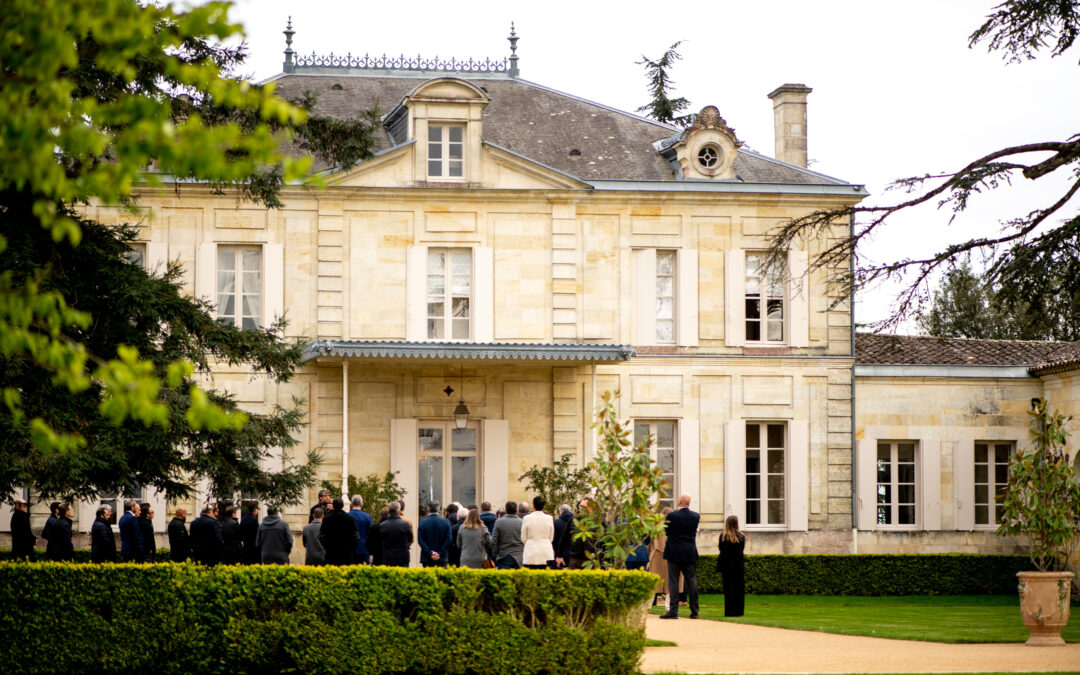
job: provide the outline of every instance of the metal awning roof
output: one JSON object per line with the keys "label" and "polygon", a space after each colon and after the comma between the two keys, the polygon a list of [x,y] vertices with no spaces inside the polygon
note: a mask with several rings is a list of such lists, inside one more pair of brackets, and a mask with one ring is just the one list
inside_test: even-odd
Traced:
{"label": "metal awning roof", "polygon": [[572,343],[475,343],[453,342],[420,342],[377,340],[331,340],[321,339],[307,344],[303,353],[303,360],[308,361],[322,357],[403,359],[515,360],[558,360],[591,362],[626,361],[636,355],[632,346],[612,344]]}

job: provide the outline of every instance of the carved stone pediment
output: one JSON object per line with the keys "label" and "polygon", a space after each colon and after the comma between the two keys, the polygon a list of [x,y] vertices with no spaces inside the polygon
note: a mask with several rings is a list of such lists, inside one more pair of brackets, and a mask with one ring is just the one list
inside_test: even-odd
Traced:
{"label": "carved stone pediment", "polygon": [[684,178],[713,179],[724,179],[731,180],[736,178],[733,166],[737,150],[743,143],[737,139],[735,132],[720,115],[716,106],[706,106],[697,115],[694,122],[674,147]]}

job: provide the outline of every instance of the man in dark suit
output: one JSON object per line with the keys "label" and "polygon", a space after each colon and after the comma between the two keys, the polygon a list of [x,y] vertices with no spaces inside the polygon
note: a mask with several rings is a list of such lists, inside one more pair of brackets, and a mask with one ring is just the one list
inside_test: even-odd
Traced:
{"label": "man in dark suit", "polygon": [[27,502],[20,498],[15,500],[15,509],[12,514],[10,525],[12,541],[12,559],[17,560],[21,559],[33,562],[35,558],[34,547],[36,540],[31,528]]}
{"label": "man in dark suit", "polygon": [[192,557],[195,562],[210,566],[221,564],[224,545],[219,522],[216,517],[217,511],[216,507],[210,503],[203,507],[201,515],[191,523],[189,540],[191,544]]}
{"label": "man in dark suit", "polygon": [[370,561],[370,555],[366,546],[369,533],[373,525],[373,520],[371,516],[363,510],[363,497],[358,494],[352,496],[350,515],[355,521],[359,536],[359,540],[354,555],[354,562],[357,564],[368,564]]}
{"label": "man in dark suit", "polygon": [[96,509],[96,517],[91,529],[91,563],[116,563],[116,544],[110,522],[111,516],[111,506],[103,504]]}
{"label": "man in dark suit", "polygon": [[[667,539],[663,555],[668,564],[668,589],[680,589],[680,573],[684,582],[684,588],[688,596],[691,620],[698,618],[698,596],[696,582],[696,564],[698,557],[696,538],[700,514],[689,509],[691,499],[688,494],[681,494],[678,501],[678,509],[668,514],[665,520]],[[678,619],[678,592],[668,592],[669,599],[667,612],[659,618],[666,619]]]}
{"label": "man in dark suit", "polygon": [[140,511],[140,507],[137,501],[133,499],[125,499],[123,503],[124,513],[118,522],[121,541],[121,557],[124,562],[143,562],[143,540],[138,518]]}
{"label": "man in dark suit", "polygon": [[355,558],[355,554],[360,538],[356,522],[344,509],[344,499],[337,498],[332,501],[333,508],[324,516],[320,530],[319,539],[325,551],[324,561],[326,565],[353,565]]}
{"label": "man in dark suit", "polygon": [[240,564],[241,562],[243,544],[239,521],[236,519],[237,507],[233,504],[226,504],[225,509],[225,518],[220,521],[224,549],[223,564]]}
{"label": "man in dark suit", "polygon": [[421,550],[421,563],[423,567],[443,567],[447,565],[451,534],[451,527],[449,522],[439,515],[440,505],[436,500],[428,501],[428,515],[420,521],[417,527],[417,540]]}
{"label": "man in dark suit", "polygon": [[245,503],[245,513],[240,522],[240,533],[242,541],[242,564],[248,565],[253,564],[259,564],[261,560],[261,555],[256,543],[259,526],[259,506],[257,501],[250,500]]}
{"label": "man in dark suit", "polygon": [[386,519],[379,523],[378,527],[380,544],[382,549],[382,564],[387,566],[408,567],[410,563],[410,546],[413,542],[413,536],[412,529],[408,522],[400,516],[400,505],[396,502],[391,502],[388,506],[388,514]]}
{"label": "man in dark suit", "polygon": [[188,531],[185,526],[186,516],[186,509],[182,507],[177,507],[174,513],[174,517],[170,522],[167,528],[170,548],[170,557],[173,562],[185,562],[190,556],[190,547]]}

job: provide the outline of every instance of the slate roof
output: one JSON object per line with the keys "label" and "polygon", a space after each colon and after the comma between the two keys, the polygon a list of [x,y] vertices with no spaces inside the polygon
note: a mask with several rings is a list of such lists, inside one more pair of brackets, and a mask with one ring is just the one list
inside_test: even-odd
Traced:
{"label": "slate roof", "polygon": [[920,365],[1029,366],[1035,374],[1045,374],[1047,368],[1055,370],[1073,363],[1080,367],[1080,343],[1064,342],[943,338],[928,336],[905,336],[856,334],[855,359],[857,364]]}
{"label": "slate roof", "polygon": [[[483,140],[583,180],[675,181],[674,171],[652,144],[671,137],[678,129],[520,79],[461,76],[484,90],[491,99],[483,114]],[[272,79],[279,94],[287,99],[298,99],[308,92],[319,95],[314,112],[336,118],[347,118],[373,107],[384,115],[423,80],[414,75],[328,74],[292,73]],[[772,159],[746,149],[740,149],[734,165],[739,182],[814,185],[849,185],[844,181]],[[376,150],[382,150],[391,145],[388,134]],[[332,168],[316,163],[316,170]],[[580,156],[569,156],[572,150],[580,151]],[[447,74],[431,73],[431,79]]]}

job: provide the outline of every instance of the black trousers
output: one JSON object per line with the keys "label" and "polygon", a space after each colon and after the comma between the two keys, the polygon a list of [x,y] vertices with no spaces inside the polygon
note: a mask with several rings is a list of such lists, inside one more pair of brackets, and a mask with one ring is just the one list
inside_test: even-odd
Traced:
{"label": "black trousers", "polygon": [[[696,562],[680,563],[667,560],[668,572],[667,589],[678,589],[681,575],[684,581],[683,587],[688,597],[688,602],[691,615],[696,615],[699,611],[697,585]],[[669,596],[668,615],[678,615],[678,592],[669,590]]]}

